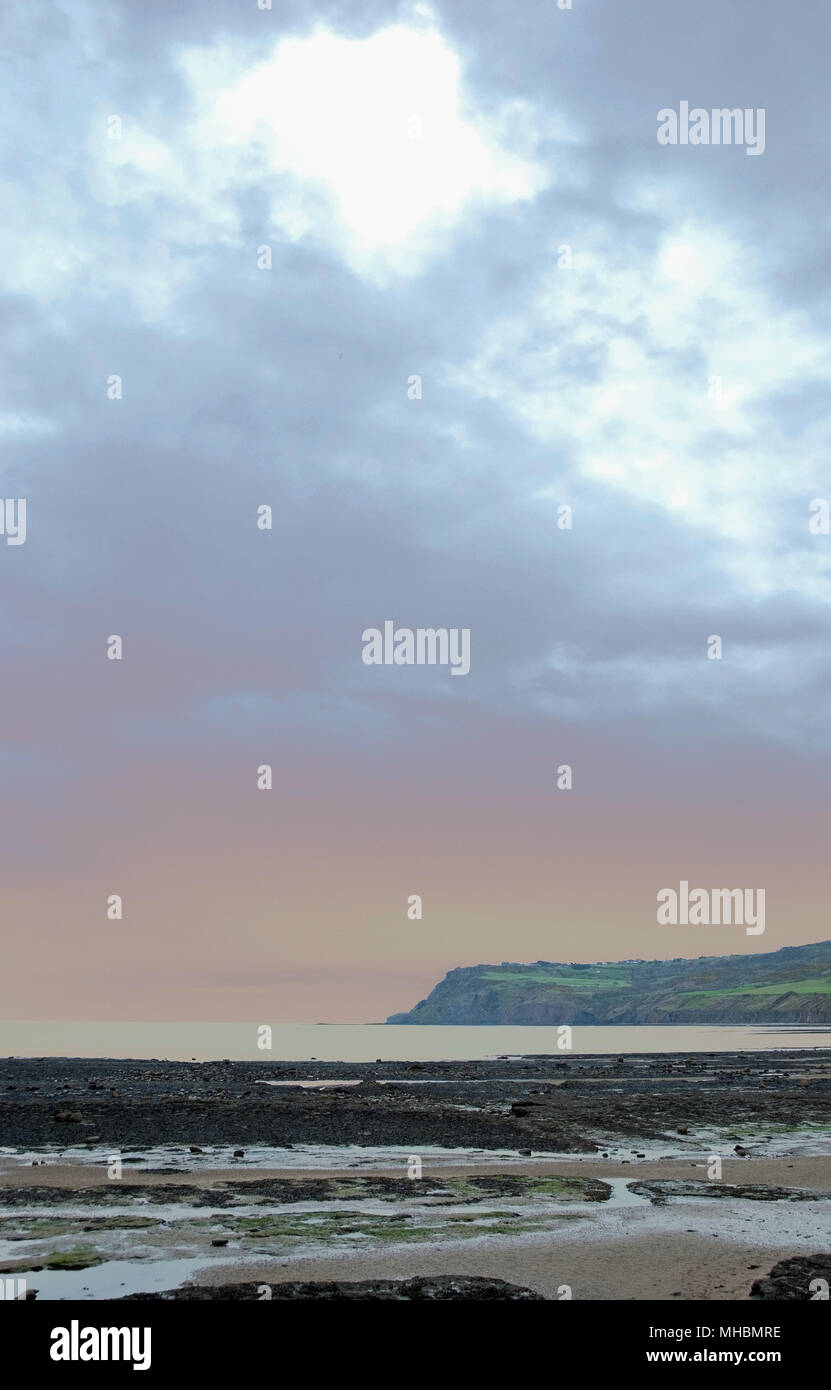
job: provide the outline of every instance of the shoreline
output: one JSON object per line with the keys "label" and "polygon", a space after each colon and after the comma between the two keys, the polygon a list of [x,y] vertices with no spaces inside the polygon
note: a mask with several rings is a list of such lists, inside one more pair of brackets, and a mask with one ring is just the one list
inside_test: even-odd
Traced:
{"label": "shoreline", "polygon": [[607,1055],[555,1054],[483,1062],[289,1063],[276,1061],[200,1063],[125,1062],[114,1060],[0,1059],[0,1146],[37,1150],[53,1144],[67,1149],[94,1142],[124,1150],[169,1144],[290,1147],[304,1144],[367,1147],[388,1145],[574,1153],[599,1151],[599,1144],[665,1140],[715,1128],[733,1129],[740,1144],[766,1132],[792,1131],[811,1124],[831,1131],[831,1049],[771,1049],[748,1052]]}
{"label": "shoreline", "polygon": [[[807,1297],[804,1269],[824,1269],[831,1250],[831,1055],[827,1050],[773,1048],[763,1053],[532,1056],[483,1062],[339,1063],[140,1063],[43,1059],[0,1061],[0,1260],[0,1271],[20,1277],[44,1300],[182,1296],[192,1287],[216,1289],[215,1298],[256,1298],[259,1285],[287,1285],[284,1297],[325,1297],[321,1284],[369,1282],[364,1297],[395,1298],[395,1285],[412,1278],[491,1281],[493,1298],[509,1298],[511,1285],[548,1299],[614,1300],[741,1300],[783,1260],[797,1260],[793,1297]],[[482,1297],[482,1292],[435,1293],[415,1296]],[[108,1172],[113,1155],[120,1158],[120,1175]]]}

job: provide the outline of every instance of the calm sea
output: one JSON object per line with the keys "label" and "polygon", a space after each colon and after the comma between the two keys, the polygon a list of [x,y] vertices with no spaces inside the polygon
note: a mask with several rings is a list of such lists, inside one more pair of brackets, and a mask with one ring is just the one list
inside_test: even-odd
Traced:
{"label": "calm sea", "polygon": [[[146,1058],[168,1060],[335,1061],[462,1060],[559,1052],[555,1027],[283,1024],[272,1025],[271,1050],[259,1049],[257,1026],[249,1023],[136,1023],[22,1022],[0,1023],[0,1056]],[[573,1027],[571,1054],[696,1052],[831,1047],[831,1028],[756,1025],[731,1027],[645,1026]]]}

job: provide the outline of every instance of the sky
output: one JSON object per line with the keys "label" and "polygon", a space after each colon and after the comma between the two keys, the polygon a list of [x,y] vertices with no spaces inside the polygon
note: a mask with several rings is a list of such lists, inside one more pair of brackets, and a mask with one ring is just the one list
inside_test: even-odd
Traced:
{"label": "sky", "polygon": [[[703,0],[689,7],[642,0],[430,1],[170,0],[10,0],[3,9],[1,301],[4,353],[0,400],[5,536],[0,535],[2,1018],[373,1022],[416,1004],[450,968],[482,962],[651,959],[763,951],[827,938],[829,548],[811,505],[831,497],[826,8],[822,0]],[[655,895],[680,884],[765,890],[765,928],[659,924]],[[364,634],[385,624],[469,631],[470,666],[366,663]],[[765,146],[658,143],[659,112],[689,108],[765,111]],[[25,498],[25,541],[9,521]]]}

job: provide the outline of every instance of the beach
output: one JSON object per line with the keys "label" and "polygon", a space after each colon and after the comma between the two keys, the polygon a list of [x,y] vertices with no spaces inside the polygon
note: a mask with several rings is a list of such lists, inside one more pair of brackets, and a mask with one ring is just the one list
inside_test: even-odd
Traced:
{"label": "beach", "polygon": [[820,1277],[831,1246],[831,1061],[824,1048],[712,1054],[519,1057],[457,1062],[166,1063],[148,1060],[6,1059],[0,1066],[0,1273],[22,1278],[39,1299],[153,1297],[199,1287],[217,1297],[262,1297],[264,1288],[300,1297],[326,1283],[452,1279],[490,1280],[488,1297],[504,1297],[495,1280],[547,1299],[695,1301],[745,1299],[779,1261],[807,1258]]}

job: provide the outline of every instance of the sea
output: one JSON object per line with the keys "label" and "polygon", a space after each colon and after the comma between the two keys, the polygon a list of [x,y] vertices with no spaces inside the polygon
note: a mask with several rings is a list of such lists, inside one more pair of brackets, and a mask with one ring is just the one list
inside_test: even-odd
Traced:
{"label": "sea", "polygon": [[465,1026],[298,1023],[271,1024],[192,1022],[145,1022],[15,1021],[0,1023],[0,1057],[151,1059],[170,1061],[303,1061],[371,1063],[377,1061],[458,1061],[538,1055],[586,1055],[693,1052],[700,1053],[831,1047],[831,1027],[764,1024],[733,1026],[572,1026],[569,1048],[564,1048],[557,1028],[550,1026]]}

